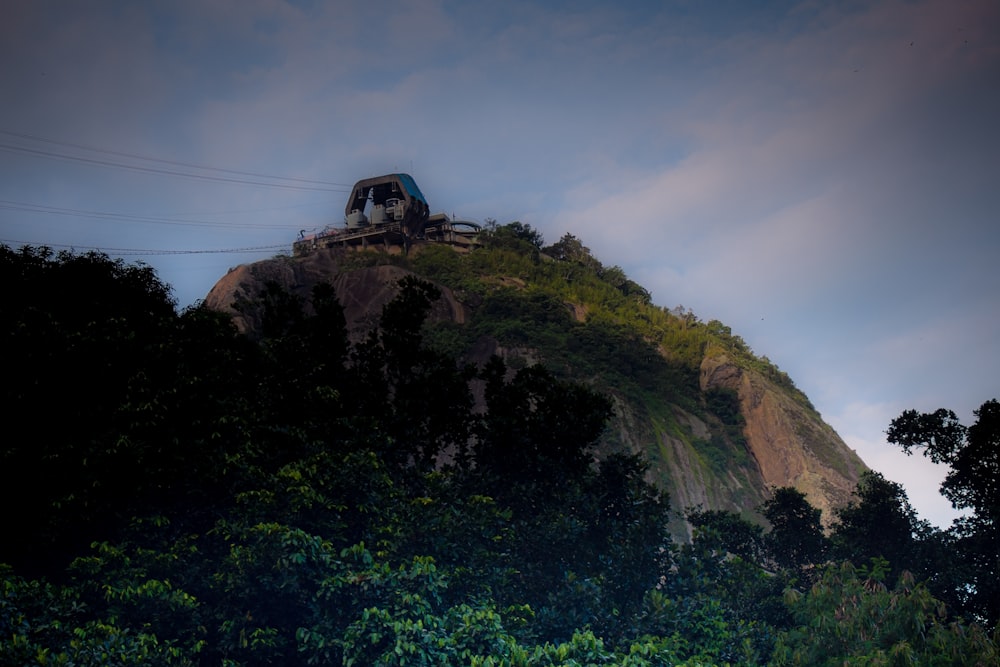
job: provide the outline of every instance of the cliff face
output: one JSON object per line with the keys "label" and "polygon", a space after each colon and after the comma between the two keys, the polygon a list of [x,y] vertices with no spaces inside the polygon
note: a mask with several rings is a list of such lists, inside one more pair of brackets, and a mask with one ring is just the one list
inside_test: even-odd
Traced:
{"label": "cliff face", "polygon": [[[682,397],[622,390],[613,380],[603,380],[601,370],[579,378],[612,397],[614,415],[599,453],[621,450],[644,453],[652,463],[648,476],[670,493],[672,506],[679,510],[694,507],[734,511],[753,516],[774,487],[792,486],[803,492],[829,524],[833,509],[847,502],[865,465],[800,395],[796,396],[718,347],[706,345],[701,359],[698,386]],[[343,307],[351,336],[356,339],[375,324],[383,306],[398,293],[397,281],[413,272],[394,264],[360,265],[352,253],[330,250],[299,258],[279,258],[237,267],[221,278],[205,298],[206,306],[233,314],[238,328],[252,335],[260,321],[253,311],[238,313],[231,306],[239,300],[253,300],[270,281],[307,300],[313,286],[320,282],[332,283]],[[492,335],[478,333],[465,350],[466,361],[483,362],[495,353],[514,365],[549,361],[550,349],[502,342]],[[431,321],[467,325],[474,320],[482,297],[455,291],[438,282],[442,295],[430,314]],[[715,391],[733,397],[738,411],[737,421],[727,422],[709,407],[708,398]],[[572,300],[564,300],[567,319],[582,328],[590,305]],[[488,282],[516,292],[526,290],[526,280],[510,276],[488,276]],[[677,536],[683,536],[689,528],[679,517],[672,528]],[[665,358],[672,351],[660,349]]]}
{"label": "cliff face", "polygon": [[[235,267],[220,279],[205,298],[205,304],[210,308],[232,314],[239,331],[250,334],[261,324],[255,312],[239,312],[232,307],[239,301],[251,301],[261,293],[269,282],[276,283],[286,290],[308,301],[313,285],[323,282],[332,284],[343,308],[350,335],[354,340],[376,324],[383,307],[398,294],[397,282],[411,272],[394,265],[384,265],[350,268],[349,254],[330,250],[299,258],[279,258]],[[434,304],[430,316],[432,320],[465,323],[467,309],[455,297],[451,290],[442,287],[442,298]]]}
{"label": "cliff face", "polygon": [[700,383],[703,390],[721,388],[737,391],[741,411],[746,423],[744,431],[749,452],[754,461],[762,483],[766,488],[792,486],[803,492],[814,506],[822,510],[824,521],[829,522],[833,510],[848,501],[860,475],[866,468],[864,463],[818,415],[778,390],[767,379],[750,371],[745,371],[736,365],[723,352],[704,358],[701,367]]}

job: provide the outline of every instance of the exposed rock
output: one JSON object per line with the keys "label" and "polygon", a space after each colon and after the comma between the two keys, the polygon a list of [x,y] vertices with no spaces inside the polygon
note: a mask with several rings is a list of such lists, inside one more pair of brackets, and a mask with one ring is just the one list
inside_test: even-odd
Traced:
{"label": "exposed rock", "polygon": [[[667,401],[636,403],[610,389],[614,413],[598,455],[616,451],[641,452],[652,461],[648,477],[668,491],[675,510],[697,507],[734,511],[752,515],[775,487],[792,486],[803,492],[812,504],[822,510],[824,523],[830,524],[833,509],[847,502],[865,465],[814,410],[760,374],[739,366],[723,352],[708,352],[700,367],[701,392],[719,388],[735,390],[744,421],[745,444],[735,439],[709,410],[701,417]],[[253,333],[261,323],[253,311],[237,312],[232,304],[256,298],[271,280],[307,302],[313,286],[324,281],[333,285],[344,310],[351,338],[357,339],[376,323],[383,307],[398,293],[398,281],[412,272],[390,263],[356,269],[357,257],[350,250],[330,249],[299,258],[277,258],[234,268],[215,285],[204,301],[208,307],[231,313],[241,331]],[[465,361],[482,364],[493,354],[503,357],[511,369],[545,361],[541,350],[525,347],[507,347],[484,335],[466,352]],[[443,296],[432,307],[431,321],[466,322],[475,303],[464,304],[449,288],[438,285]],[[524,289],[524,280],[497,275],[489,279],[506,288]],[[578,322],[586,321],[587,305],[566,303],[570,315]],[[689,536],[690,527],[678,516],[671,529],[677,537]],[[481,407],[483,387],[473,383],[472,392]],[[660,349],[665,359],[672,352]]]}
{"label": "exposed rock", "polygon": [[[234,308],[234,304],[243,301],[251,301],[259,296],[269,282],[276,283],[286,290],[301,297],[308,304],[312,288],[319,283],[332,283],[338,299],[342,305],[351,337],[356,339],[377,323],[383,307],[397,295],[399,280],[413,273],[396,265],[382,265],[350,269],[348,260],[351,252],[334,248],[317,252],[302,258],[276,258],[234,268],[221,278],[205,298],[205,306],[232,314],[239,330],[245,333],[254,331],[260,324],[255,313],[241,313]],[[429,317],[433,321],[453,321],[460,324],[466,321],[466,309],[448,288],[438,285],[442,296],[433,306]]]}
{"label": "exposed rock", "polygon": [[847,503],[861,473],[867,468],[863,462],[819,416],[774,387],[768,380],[758,374],[740,369],[724,352],[703,359],[700,378],[702,390],[725,388],[735,390],[739,397],[741,412],[746,422],[744,431],[749,449],[759,469],[762,482],[769,487],[792,486],[804,493],[812,505],[822,510],[824,522],[829,524],[833,516],[833,509]]}

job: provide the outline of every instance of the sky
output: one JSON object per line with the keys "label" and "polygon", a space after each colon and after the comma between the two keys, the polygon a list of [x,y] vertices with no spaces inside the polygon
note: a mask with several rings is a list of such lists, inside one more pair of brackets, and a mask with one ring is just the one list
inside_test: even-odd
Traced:
{"label": "sky", "polygon": [[603,264],[620,266],[664,307],[685,306],[704,321],[717,318],[792,377],[825,418],[871,467],[903,485],[921,517],[945,528],[956,514],[936,490],[946,470],[885,444],[885,428],[902,410],[949,408],[970,425],[975,407],[1000,395],[1000,127],[1000,1],[967,0],[747,2],[742,1],[482,2],[439,0],[151,0],[147,2],[5,0],[0,40],[0,242],[102,251],[155,267],[182,307],[198,302],[230,267],[289,251],[300,231],[341,223],[349,187],[359,179],[399,171],[411,173],[434,211],[473,221],[527,222],[551,243],[568,233],[580,238]]}

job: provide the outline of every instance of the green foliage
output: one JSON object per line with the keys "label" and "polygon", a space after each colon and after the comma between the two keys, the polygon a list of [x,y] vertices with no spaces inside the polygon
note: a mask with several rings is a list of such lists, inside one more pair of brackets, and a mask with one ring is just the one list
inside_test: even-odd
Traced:
{"label": "green foliage", "polygon": [[642,620],[644,627],[652,632],[648,636],[670,638],[664,647],[673,660],[701,664],[721,664],[758,665],[765,663],[773,642],[771,629],[765,624],[739,618],[726,604],[724,600],[700,593],[689,596],[668,597],[655,589],[646,596],[646,614]]}
{"label": "green foliage", "polygon": [[[648,292],[627,277],[619,266],[604,267],[578,237],[566,233],[557,243],[541,248],[525,239],[533,231],[518,223],[492,226],[486,236],[494,241],[465,255],[440,247],[423,248],[412,261],[413,269],[451,288],[473,311],[460,336],[452,327],[442,336],[445,348],[462,354],[484,337],[496,339],[503,346],[536,350],[553,371],[565,376],[595,378],[601,388],[626,396],[633,405],[670,401],[697,415],[705,410],[697,401],[699,368],[707,352],[724,349],[736,363],[763,374],[809,410],[813,408],[786,375],[765,358],[757,358],[740,338],[716,320],[703,325],[693,313],[680,308],[675,312],[653,306]],[[742,440],[739,425],[731,424],[724,448],[737,447]]]}
{"label": "green foliage", "polygon": [[0,332],[7,357],[18,362],[6,364],[0,397],[11,419],[21,421],[0,446],[0,500],[5,508],[18,507],[7,518],[8,539],[0,541],[0,560],[37,572],[66,562],[57,562],[64,551],[83,548],[95,534],[107,534],[128,517],[118,498],[125,496],[159,502],[161,485],[177,480],[184,442],[177,448],[161,448],[122,432],[122,422],[145,420],[159,407],[146,389],[152,381],[168,389],[163,399],[172,405],[185,400],[173,383],[178,351],[185,343],[168,287],[145,265],[130,266],[95,253],[80,255],[26,247],[17,252],[0,245],[0,277],[5,283],[0,305]]}
{"label": "green foliage", "polygon": [[808,399],[795,385],[789,376],[775,365],[766,357],[757,357],[741,337],[732,333],[731,328],[716,320],[710,320],[704,327],[709,336],[712,345],[716,345],[728,353],[742,366],[758,372],[778,386],[784,389],[791,398],[810,411],[815,413],[815,408]]}
{"label": "green foliage", "polygon": [[591,253],[590,249],[584,246],[581,240],[571,234],[567,233],[556,243],[543,249],[548,255],[559,261],[576,263],[591,269],[599,269],[603,268],[600,263]]}
{"label": "green foliage", "polygon": [[809,504],[803,493],[791,487],[782,487],[774,490],[772,497],[765,502],[762,509],[764,516],[771,525],[771,530],[766,537],[765,544],[769,559],[778,566],[783,568],[803,570],[824,562],[828,543],[821,524],[821,511]]}
{"label": "green foliage", "polygon": [[584,474],[591,464],[592,450],[610,413],[610,404],[604,397],[581,386],[558,381],[543,366],[529,366],[518,371],[508,381],[506,365],[495,356],[484,368],[482,375],[485,381],[485,398],[488,408],[482,430],[474,447],[475,464],[500,492],[516,486],[549,486],[548,482],[556,476],[565,475],[575,478]]}
{"label": "green foliage", "polygon": [[764,531],[762,526],[742,518],[739,514],[720,510],[699,510],[687,513],[687,519],[695,530],[694,543],[699,544],[707,543],[712,550],[720,550],[725,554],[737,556],[748,562],[760,564],[764,562]]}
{"label": "green foliage", "polygon": [[344,641],[344,665],[443,665],[480,663],[492,656],[506,656],[523,652],[516,640],[505,628],[502,615],[490,607],[462,604],[435,614],[434,603],[418,595],[402,595],[389,609],[374,607],[363,610],[360,618],[347,628]]}
{"label": "green foliage", "polygon": [[[382,312],[380,329],[351,344],[332,288],[321,286],[303,300],[270,285],[238,306],[262,325],[255,340],[239,335],[228,319],[200,307],[178,313],[153,273],[96,255],[76,256],[31,249],[0,252],[0,269],[13,287],[0,300],[4,336],[12,355],[29,360],[38,374],[13,370],[3,394],[11,415],[39,415],[55,404],[60,418],[0,446],[8,519],[0,566],[0,664],[325,665],[759,665],[768,663],[781,631],[781,657],[812,650],[795,629],[778,593],[819,555],[790,541],[812,530],[815,516],[803,499],[776,492],[768,535],[733,514],[692,514],[696,535],[691,545],[671,545],[669,498],[650,483],[647,461],[636,455],[595,455],[613,405],[604,392],[610,386],[661,407],[650,395],[696,395],[700,356],[716,335],[694,320],[652,308],[616,267],[605,269],[573,237],[556,244],[566,259],[545,261],[527,225],[493,247],[447,258],[429,251],[422,260],[479,300],[468,330],[479,337],[493,321],[509,321],[503,342],[542,347],[550,364],[509,368],[498,358],[480,367],[464,366],[444,350],[468,349],[467,333],[425,327],[425,319],[438,291],[426,282],[409,278]],[[947,625],[936,615],[927,635],[910,639],[918,654],[993,657],[991,644],[975,626]],[[740,428],[739,404],[731,393],[713,392],[687,406],[729,429]],[[868,530],[863,518],[880,494],[868,495],[842,517],[844,526]],[[767,572],[779,549],[791,544],[789,571]],[[585,386],[564,379],[581,371],[594,381]],[[809,621],[793,602],[796,625]],[[666,360],[656,348],[676,341]]]}
{"label": "green foliage", "polygon": [[[610,622],[658,576],[649,556],[665,538],[666,501],[642,481],[644,467],[618,459],[592,470],[590,452],[608,414],[608,403],[595,392],[557,380],[538,366],[508,376],[501,364],[483,369],[480,381],[488,387],[487,414],[474,412],[469,382],[479,373],[423,346],[420,329],[435,291],[426,283],[410,280],[383,313],[380,329],[354,347],[347,344],[342,313],[329,290],[317,289],[308,304],[270,285],[241,307],[264,318],[256,345],[236,335],[230,323],[200,308],[177,314],[167,308],[151,331],[128,334],[146,354],[127,358],[128,393],[104,397],[109,432],[68,434],[60,455],[78,451],[77,466],[98,459],[104,438],[127,451],[127,460],[92,472],[99,488],[114,482],[120,521],[106,528],[88,517],[102,507],[88,500],[82,509],[44,500],[27,507],[24,533],[72,523],[94,548],[54,542],[56,557],[42,568],[69,581],[79,624],[107,643],[156,646],[190,660],[241,664],[341,657],[361,645],[347,643],[352,628],[408,613],[419,622],[434,615],[458,654],[495,641],[512,643],[499,629],[493,598],[506,600],[504,616],[523,637],[573,634],[556,610],[567,600],[582,603],[582,623]],[[15,442],[4,451],[19,472],[41,463],[36,452]],[[28,632],[28,647],[59,653],[68,638]],[[30,594],[42,600],[35,615],[70,616],[39,586]],[[91,348],[95,363],[119,350]],[[59,271],[64,258],[44,264],[42,271]],[[32,408],[23,395],[12,396],[18,408]],[[29,252],[9,262],[40,261]],[[93,258],[107,272],[117,265]],[[114,480],[128,462],[127,480]],[[52,318],[65,323],[57,302]],[[540,622],[523,601],[534,601]],[[438,465],[441,455],[452,457],[451,465]],[[351,547],[363,540],[377,550]],[[69,571],[60,568],[78,555]],[[448,573],[435,569],[438,557]]]}
{"label": "green foliage", "polygon": [[740,411],[740,404],[737,391],[733,389],[718,387],[705,392],[706,403],[711,411],[727,426],[739,428],[744,425],[745,421]]}
{"label": "green foliage", "polygon": [[[435,247],[423,248],[413,261],[413,268],[453,289],[465,302],[473,306],[469,323],[459,332],[447,325],[439,325],[444,348],[463,353],[476,341],[490,337],[505,346],[539,351],[552,371],[571,377],[595,377],[602,389],[623,393],[631,398],[675,401],[696,413],[702,409],[691,399],[698,394],[698,374],[705,338],[663,310],[650,306],[648,293],[626,277],[619,267],[604,268],[575,238],[568,238],[544,250],[565,258],[560,262],[542,261],[533,245],[493,244],[464,255]],[[513,230],[503,233],[515,239]],[[578,321],[586,312],[586,323]],[[668,351],[665,358],[658,347]]]}
{"label": "green foliage", "polygon": [[667,627],[687,640],[698,637],[680,654],[714,662],[753,665],[766,663],[779,629],[787,627],[789,618],[782,599],[783,589],[789,578],[783,573],[771,574],[758,564],[764,558],[762,529],[732,513],[696,511],[687,515],[696,527],[693,542],[674,547],[671,575],[656,592],[647,594],[651,608],[647,614],[646,631],[652,634],[667,634],[656,624],[668,623]]}
{"label": "green foliage", "polygon": [[857,563],[865,563],[875,558],[885,558],[891,568],[886,576],[893,578],[905,570],[929,577],[934,569],[927,561],[926,542],[932,539],[932,529],[926,522],[920,521],[909,502],[902,486],[873,471],[866,471],[860,479],[851,502],[837,511],[832,536],[832,549],[835,556]]}
{"label": "green foliage", "polygon": [[884,583],[885,563],[875,559],[869,568],[856,568],[848,563],[828,567],[819,581],[805,594],[791,589],[787,596],[798,626],[784,633],[779,639],[774,661],[775,665],[839,666],[845,664],[884,665],[991,665],[1000,659],[995,646],[978,626],[966,626],[960,621],[947,622],[944,606],[905,571],[891,589]]}
{"label": "green foliage", "polygon": [[173,665],[182,666],[198,664],[198,657],[205,648],[205,641],[191,635],[164,640],[157,637],[149,621],[156,619],[146,614],[151,612],[184,613],[195,608],[197,603],[181,591],[174,590],[166,581],[149,580],[137,586],[116,587],[110,584],[106,586],[106,597],[115,609],[99,614],[85,602],[78,589],[26,580],[13,574],[9,569],[0,569],[0,663],[12,665]]}
{"label": "green foliage", "polygon": [[466,279],[462,257],[451,248],[445,245],[430,244],[421,248],[419,253],[415,253],[411,261],[413,268],[421,275],[441,284],[446,284],[457,290],[461,291],[463,283]]}
{"label": "green foliage", "polygon": [[517,221],[501,225],[492,220],[487,222],[486,227],[480,235],[481,241],[488,247],[503,247],[520,248],[522,243],[536,250],[541,249],[544,244],[543,236],[539,231],[532,228],[530,224],[525,224]]}
{"label": "green foliage", "polygon": [[740,402],[736,390],[720,387],[707,390],[703,394],[708,411],[721,422],[721,427],[710,434],[708,438],[699,438],[692,440],[696,450],[707,464],[717,475],[724,476],[732,473],[734,468],[748,465],[749,461],[747,444],[744,434],[745,420],[740,410]]}

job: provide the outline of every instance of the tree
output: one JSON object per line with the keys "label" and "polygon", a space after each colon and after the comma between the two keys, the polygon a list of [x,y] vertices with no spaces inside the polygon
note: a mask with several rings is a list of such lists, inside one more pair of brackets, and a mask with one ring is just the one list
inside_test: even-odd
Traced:
{"label": "tree", "polygon": [[659,490],[645,478],[649,465],[641,456],[616,453],[603,458],[589,488],[584,490],[586,496],[597,500],[588,537],[593,549],[593,559],[603,582],[604,604],[610,615],[628,617],[637,611],[645,592],[655,587],[661,574],[666,568],[670,507],[668,493]]}
{"label": "tree", "polygon": [[517,247],[516,241],[524,241],[536,250],[541,249],[544,243],[544,239],[541,233],[530,225],[516,221],[502,225],[497,224],[494,219],[487,222],[484,238],[488,247]]}
{"label": "tree", "polygon": [[65,557],[65,551],[84,547],[94,536],[89,532],[99,526],[110,529],[125,511],[120,498],[150,483],[151,477],[135,466],[136,458],[146,456],[137,442],[121,440],[115,430],[122,405],[133,399],[136,386],[160,365],[162,353],[178,322],[169,287],[160,281],[150,267],[128,264],[94,252],[79,255],[26,246],[17,251],[0,245],[0,338],[6,358],[17,362],[6,364],[0,394],[10,431],[0,448],[0,503],[7,509],[7,537],[0,542],[0,560],[41,572]]}
{"label": "tree", "polygon": [[483,429],[474,447],[475,464],[505,486],[525,483],[543,485],[560,476],[578,477],[588,470],[593,459],[593,450],[610,414],[610,403],[607,398],[583,386],[558,380],[545,368],[539,365],[522,368],[508,380],[506,366],[500,358],[494,357],[483,369],[482,376],[485,381],[485,397],[488,409]]}
{"label": "tree", "polygon": [[442,454],[462,456],[468,443],[473,420],[471,413],[473,402],[468,383],[474,372],[471,368],[459,366],[455,359],[424,346],[422,328],[433,304],[440,296],[440,290],[429,282],[408,276],[399,281],[399,294],[382,308],[379,326],[369,333],[367,339],[354,348],[350,363],[351,386],[344,389],[352,394],[352,418],[384,436],[387,447],[383,454],[387,461],[405,468],[413,466],[422,471],[432,469]]}
{"label": "tree", "polygon": [[783,568],[800,570],[808,566],[819,564],[824,561],[828,545],[821,523],[821,511],[810,504],[803,493],[791,487],[783,487],[775,490],[771,498],[762,505],[763,515],[771,523],[771,531],[767,534],[765,542],[770,557],[774,563]]}
{"label": "tree", "polygon": [[604,268],[601,264],[591,253],[590,249],[584,245],[580,239],[571,234],[567,233],[557,242],[550,246],[543,248],[543,252],[558,260],[578,263],[596,272],[600,272]]}
{"label": "tree", "polygon": [[623,269],[616,265],[611,267],[603,267],[598,270],[598,275],[601,280],[609,284],[622,293],[625,297],[636,297],[639,302],[648,305],[651,303],[651,296],[647,290],[637,283],[627,277]]}
{"label": "tree", "polygon": [[996,524],[1000,518],[1000,402],[993,398],[974,411],[977,421],[970,427],[963,426],[952,411],[941,409],[929,414],[908,410],[892,421],[887,432],[888,442],[899,446],[908,454],[922,449],[925,456],[935,463],[944,463],[951,468],[941,487],[942,494],[958,509],[970,509],[983,520]]}
{"label": "tree", "polygon": [[764,541],[763,528],[759,525],[742,518],[739,514],[722,510],[699,510],[688,513],[687,519],[695,529],[694,542],[700,541],[708,543],[714,548],[721,549],[724,553],[737,556],[750,563],[759,564],[763,561]]}
{"label": "tree", "polygon": [[949,470],[941,487],[941,493],[958,509],[970,510],[971,514],[956,521],[951,530],[956,539],[956,548],[962,557],[969,578],[960,585],[959,593],[966,598],[966,611],[994,627],[1000,620],[1000,402],[993,398],[974,411],[976,422],[970,427],[963,426],[952,411],[940,408],[931,414],[908,410],[892,421],[887,432],[887,442],[899,446],[908,454],[920,449],[932,462],[948,464]]}
{"label": "tree", "polygon": [[929,574],[921,553],[922,545],[921,541],[929,536],[931,528],[927,522],[919,520],[907,497],[902,485],[887,479],[880,473],[867,470],[860,478],[851,501],[836,512],[837,520],[833,527],[832,538],[833,551],[836,557],[858,564],[868,563],[874,557],[885,558],[889,564],[888,577],[897,577],[905,568],[923,577]]}

